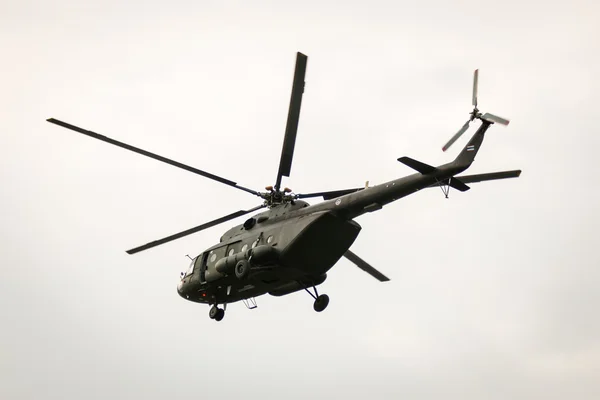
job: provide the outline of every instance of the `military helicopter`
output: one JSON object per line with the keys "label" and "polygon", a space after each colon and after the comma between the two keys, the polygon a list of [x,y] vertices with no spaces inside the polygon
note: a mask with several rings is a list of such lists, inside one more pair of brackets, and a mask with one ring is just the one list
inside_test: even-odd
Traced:
{"label": "military helicopter", "polygon": [[[193,258],[186,272],[182,272],[177,289],[180,296],[187,300],[210,305],[209,317],[217,322],[223,319],[227,304],[242,300],[249,309],[256,308],[256,297],[267,293],[274,296],[281,296],[305,289],[314,299],[314,310],[321,313],[329,303],[329,296],[318,293],[317,286],[326,280],[328,272],[343,256],[379,281],[390,281],[386,276],[349,249],[362,229],[355,219],[364,214],[381,210],[383,206],[426,188],[440,187],[447,199],[450,187],[462,192],[469,190],[468,183],[519,177],[521,170],[515,170],[473,175],[456,176],[471,166],[482,143],[485,133],[492,124],[508,125],[509,120],[487,113],[481,114],[477,108],[478,71],[475,70],[472,101],[474,108],[467,123],[442,147],[445,152],[468,128],[470,123],[476,119],[481,120],[481,125],[453,162],[434,167],[408,157],[402,157],[397,160],[413,169],[417,173],[374,186],[303,194],[295,193],[282,185],[282,177],[290,175],[302,99],[305,83],[307,56],[298,51],[285,135],[275,184],[260,192],[239,185],[235,182],[150,152],[53,118],[46,121],[208,178],[259,197],[263,201],[256,207],[237,211],[203,224],[129,250],[127,254],[135,254],[262,209],[267,209],[248,218],[245,222],[230,229],[221,236],[220,241]],[[322,197],[325,201],[312,205],[301,199]]]}

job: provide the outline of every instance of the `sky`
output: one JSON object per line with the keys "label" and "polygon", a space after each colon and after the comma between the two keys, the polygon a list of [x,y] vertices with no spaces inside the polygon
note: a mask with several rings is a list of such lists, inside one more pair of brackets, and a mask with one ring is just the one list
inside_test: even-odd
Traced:
{"label": "sky", "polygon": [[[600,6],[595,1],[371,1],[367,2],[289,1],[4,1],[0,1],[0,42],[3,62],[0,77],[0,324],[0,399],[170,399],[176,397],[270,399],[336,398],[421,399],[597,399],[600,395],[600,276],[597,231],[600,222],[597,151],[600,141],[596,128],[600,62]],[[176,293],[178,278],[192,257],[218,242],[220,235],[243,218],[130,257],[125,250],[259,203],[246,193],[44,122],[54,117],[200,168],[258,190],[275,182],[297,50],[309,55],[305,90],[291,176],[283,183],[299,193],[379,184],[414,172],[395,160],[403,155],[437,166],[454,158],[475,126],[446,154],[439,149],[469,118],[473,69],[479,68],[479,109],[511,119],[509,127],[492,126],[469,173],[523,169],[520,179],[473,184],[469,193],[451,191],[449,200],[437,189],[423,191],[356,219],[363,229],[351,249],[392,279],[382,284],[342,258],[318,289],[332,298],[327,311],[314,313],[310,296],[303,292],[281,297],[259,296],[257,309],[247,310],[241,303],[231,304],[222,323],[209,320],[207,306],[184,301]]]}

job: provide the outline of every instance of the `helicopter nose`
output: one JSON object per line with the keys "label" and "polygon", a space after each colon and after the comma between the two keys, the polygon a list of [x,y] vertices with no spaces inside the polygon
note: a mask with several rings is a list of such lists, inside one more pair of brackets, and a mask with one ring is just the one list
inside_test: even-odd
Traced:
{"label": "helicopter nose", "polygon": [[182,297],[185,297],[184,291],[184,281],[182,280],[180,280],[177,286],[177,290],[178,294]]}

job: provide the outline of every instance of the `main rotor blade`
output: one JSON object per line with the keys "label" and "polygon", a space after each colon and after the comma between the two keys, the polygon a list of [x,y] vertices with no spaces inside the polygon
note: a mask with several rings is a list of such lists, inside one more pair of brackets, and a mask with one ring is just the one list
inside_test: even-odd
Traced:
{"label": "main rotor blade", "polygon": [[296,138],[302,98],[305,84],[304,80],[306,71],[307,61],[307,56],[298,51],[291,96],[286,128],[277,177],[275,187],[276,191],[280,188],[282,176],[284,175],[289,177],[291,170],[292,161]]}
{"label": "main rotor blade", "polygon": [[323,197],[325,201],[327,200],[343,196],[347,194],[359,191],[365,188],[354,188],[352,189],[348,189],[332,191],[318,192],[306,194],[296,194],[297,198]]}
{"label": "main rotor blade", "polygon": [[373,267],[350,250],[347,250],[343,257],[345,257],[356,265],[361,269],[380,281],[383,282],[391,280]]}
{"label": "main rotor blade", "polygon": [[477,68],[474,72],[473,89],[472,101],[472,105],[475,107],[477,107],[477,103],[478,85],[478,70]]}
{"label": "main rotor blade", "polygon": [[248,210],[241,210],[195,227],[178,233],[164,238],[159,240],[154,241],[127,251],[126,252],[131,255],[139,252],[145,250],[155,247],[200,231],[238,217],[255,211],[265,207],[264,204]]}
{"label": "main rotor blade", "polygon": [[497,123],[506,126],[508,125],[510,121],[501,117],[489,113],[485,113],[481,118],[487,121]]}
{"label": "main rotor blade", "polygon": [[235,182],[195,168],[147,151],[107,137],[91,131],[83,129],[65,122],[52,118],[46,119],[49,122],[94,138],[134,152],[157,160],[205,177],[233,187],[258,196],[260,194],[255,191],[239,185]]}
{"label": "main rotor blade", "polygon": [[470,120],[468,120],[458,132],[444,145],[442,149],[444,152],[450,148],[453,143],[457,140],[465,133],[469,126],[470,122]]}

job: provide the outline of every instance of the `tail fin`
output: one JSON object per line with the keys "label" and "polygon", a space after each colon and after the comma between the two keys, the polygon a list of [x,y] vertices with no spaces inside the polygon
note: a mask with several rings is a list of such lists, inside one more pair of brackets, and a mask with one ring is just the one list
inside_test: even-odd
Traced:
{"label": "tail fin", "polygon": [[484,134],[491,124],[484,120],[482,124],[457,157],[453,162],[454,166],[466,169],[469,167],[474,160],[477,153],[482,143],[484,138]]}

